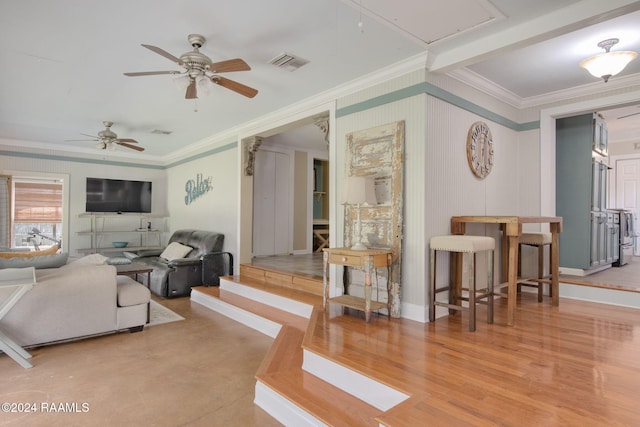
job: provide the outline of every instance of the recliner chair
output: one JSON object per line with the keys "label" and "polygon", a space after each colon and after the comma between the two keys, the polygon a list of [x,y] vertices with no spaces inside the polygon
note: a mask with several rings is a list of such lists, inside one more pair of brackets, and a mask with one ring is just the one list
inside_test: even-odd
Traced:
{"label": "recliner chair", "polygon": [[203,286],[203,277],[219,274],[219,275],[230,274],[223,272],[203,272],[203,257],[209,257],[214,253],[221,253],[224,241],[224,235],[216,232],[187,229],[175,231],[169,240],[169,244],[175,242],[194,248],[183,258],[168,261],[160,256],[165,249],[153,250],[142,250],[132,254],[128,254],[134,263],[140,263],[153,267],[149,288],[153,294],[163,297],[189,296],[192,286]]}

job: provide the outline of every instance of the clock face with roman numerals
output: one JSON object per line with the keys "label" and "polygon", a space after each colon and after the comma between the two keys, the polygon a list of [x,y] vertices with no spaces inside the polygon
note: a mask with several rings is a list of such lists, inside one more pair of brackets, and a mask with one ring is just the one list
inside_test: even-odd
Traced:
{"label": "clock face with roman numerals", "polygon": [[473,173],[479,178],[483,179],[490,173],[494,162],[493,141],[491,132],[487,124],[479,121],[472,124],[469,130],[467,138],[467,147],[466,147],[468,163]]}

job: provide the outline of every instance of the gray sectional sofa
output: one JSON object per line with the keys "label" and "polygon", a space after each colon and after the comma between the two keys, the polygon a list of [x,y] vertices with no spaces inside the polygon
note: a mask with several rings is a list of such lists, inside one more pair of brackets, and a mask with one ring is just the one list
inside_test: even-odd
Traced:
{"label": "gray sectional sofa", "polygon": [[[115,267],[108,265],[94,265],[82,262],[72,262],[59,268],[36,269],[36,283],[32,290],[25,294],[0,322],[1,329],[18,344],[24,347],[29,347],[124,330],[140,331],[147,322],[150,298],[150,291],[143,285],[126,276],[117,276]],[[15,288],[0,287],[0,301],[6,300]]]}

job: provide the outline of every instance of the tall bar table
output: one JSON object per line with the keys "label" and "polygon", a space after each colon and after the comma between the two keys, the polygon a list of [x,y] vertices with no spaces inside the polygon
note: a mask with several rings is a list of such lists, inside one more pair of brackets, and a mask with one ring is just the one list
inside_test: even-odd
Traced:
{"label": "tall bar table", "polygon": [[[518,263],[519,238],[522,233],[522,225],[534,223],[543,224],[549,224],[552,236],[551,251],[551,264],[550,268],[552,293],[552,305],[559,306],[559,234],[562,230],[562,218],[547,216],[452,216],[451,221],[451,234],[465,234],[467,223],[496,224],[500,225],[502,232],[502,260],[501,264],[502,278],[508,284],[507,311],[507,325],[513,325],[516,302]],[[460,275],[456,274],[456,285],[461,279]]]}

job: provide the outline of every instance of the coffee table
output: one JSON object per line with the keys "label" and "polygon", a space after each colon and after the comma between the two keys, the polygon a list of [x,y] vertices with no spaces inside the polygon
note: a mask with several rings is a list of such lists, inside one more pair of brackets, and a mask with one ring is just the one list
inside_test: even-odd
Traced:
{"label": "coffee table", "polygon": [[138,279],[138,274],[147,274],[147,278],[146,285],[149,289],[150,285],[151,271],[152,273],[153,269],[146,265],[138,263],[133,262],[129,264],[116,265],[117,275],[124,275],[132,277],[135,280],[141,283]]}

